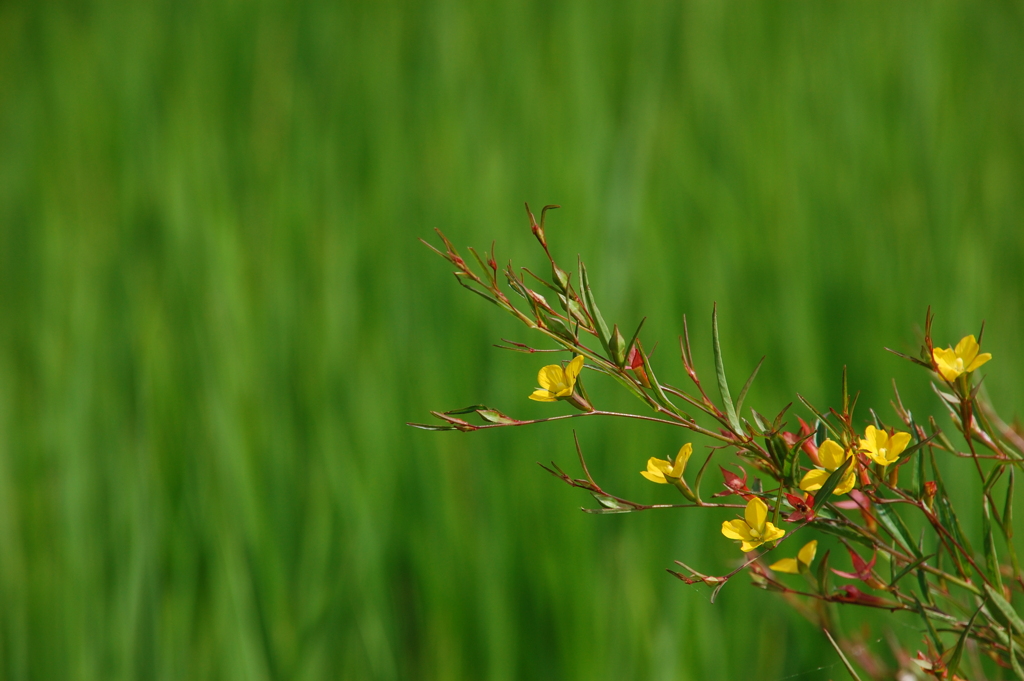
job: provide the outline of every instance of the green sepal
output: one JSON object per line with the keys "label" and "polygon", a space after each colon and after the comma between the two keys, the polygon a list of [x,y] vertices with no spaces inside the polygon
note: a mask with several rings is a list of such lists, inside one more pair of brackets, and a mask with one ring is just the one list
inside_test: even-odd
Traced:
{"label": "green sepal", "polygon": [[620,369],[624,367],[627,354],[626,342],[617,325],[618,324],[614,324],[609,343],[609,348],[612,359]]}
{"label": "green sepal", "polygon": [[620,513],[626,513],[633,512],[635,509],[622,503],[613,497],[591,490],[589,491],[602,507],[599,509],[582,509],[586,512],[599,514]]}
{"label": "green sepal", "polygon": [[552,273],[555,284],[564,292],[568,291],[571,275],[563,270],[556,264],[552,260]]}
{"label": "green sepal", "polygon": [[513,425],[522,422],[510,417],[497,410],[491,409],[481,409],[476,412],[485,420],[491,423],[506,425]]}

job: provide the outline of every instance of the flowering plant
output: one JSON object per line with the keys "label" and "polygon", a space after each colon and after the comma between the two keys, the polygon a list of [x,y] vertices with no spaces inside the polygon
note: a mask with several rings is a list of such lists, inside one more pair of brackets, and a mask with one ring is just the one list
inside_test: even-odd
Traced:
{"label": "flowering plant", "polygon": [[[585,478],[574,478],[553,462],[547,470],[570,486],[588,491],[599,504],[590,513],[625,513],[668,508],[731,509],[735,517],[722,521],[721,535],[738,542],[745,558],[723,575],[704,574],[680,561],[671,574],[688,584],[703,583],[712,589],[712,601],[731,578],[744,571],[757,587],[780,593],[820,627],[854,678],[859,678],[854,662],[871,678],[966,678],[1001,669],[1024,681],[1024,622],[1011,603],[1024,592],[1024,582],[1014,547],[1012,515],[1015,471],[1024,464],[1024,436],[1003,422],[980,394],[975,372],[993,357],[979,350],[983,333],[966,336],[950,349],[933,346],[931,310],[926,316],[923,345],[919,358],[895,353],[932,373],[934,390],[963,443],[957,446],[931,416],[922,421],[904,407],[894,383],[895,422],[884,423],[873,409],[864,428],[853,418],[857,397],[850,397],[844,368],[840,405],[822,410],[798,394],[814,425],[798,417],[799,431],[787,431],[789,404],[771,419],[753,409],[744,417],[743,403],[761,363],[733,399],[720,347],[716,309],[712,314],[712,342],[718,398],[710,397],[695,367],[686,318],[679,341],[682,365],[691,386],[687,390],[661,380],[641,340],[642,321],[628,340],[617,324],[609,325],[598,308],[590,277],[581,259],[574,273],[562,268],[551,255],[545,233],[545,206],[539,224],[527,206],[531,230],[545,252],[551,271],[550,282],[528,270],[499,269],[494,254],[468,249],[479,268],[469,265],[439,230],[444,250],[430,247],[454,267],[458,283],[489,301],[557,347],[549,350],[509,341],[502,347],[522,353],[569,352],[569,361],[540,368],[537,389],[527,397],[536,401],[569,403],[575,412],[523,421],[483,405],[432,413],[442,423],[410,425],[428,430],[473,431],[567,419],[617,416],[675,426],[717,441],[688,483],[687,465],[693,453],[692,443],[684,443],[673,460],[651,456],[642,475],[651,482],[676,486],[686,503],[644,504],[609,493],[592,478],[578,440],[575,448]],[[923,633],[923,648],[913,657],[894,642],[892,660],[885,660],[852,641],[833,637],[838,610],[833,604],[904,612],[917,621]],[[971,542],[946,491],[938,463],[942,456],[971,459],[981,484],[981,534]],[[580,380],[583,369],[609,377],[644,404],[649,413],[623,413],[596,408]],[[758,472],[753,480],[721,466],[722,484],[709,499],[737,496],[739,502],[710,500],[701,494],[712,458],[727,450]],[[817,559],[818,536],[840,544],[850,558],[852,571],[834,569],[830,549]],[[805,543],[795,557],[768,556],[797,533]],[[926,529],[915,539],[909,528],[911,515]],[[802,577],[807,586],[798,587],[781,574]],[[834,576],[852,582],[833,585]]]}

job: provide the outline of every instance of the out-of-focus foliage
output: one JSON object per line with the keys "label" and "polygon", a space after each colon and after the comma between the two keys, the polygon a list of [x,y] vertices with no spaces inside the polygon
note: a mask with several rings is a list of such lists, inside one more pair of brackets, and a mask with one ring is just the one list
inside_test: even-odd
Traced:
{"label": "out-of-focus foliage", "polygon": [[[402,426],[437,406],[482,400],[508,413],[538,415],[551,406],[528,401],[538,363],[487,345],[519,329],[467,300],[416,238],[440,226],[460,247],[497,236],[498,257],[537,266],[520,202],[562,204],[547,222],[562,260],[582,254],[603,283],[602,310],[627,324],[649,314],[644,336],[664,339],[654,356],[672,356],[681,313],[704,320],[716,299],[729,370],[743,376],[767,353],[750,401],[782,407],[799,390],[816,403],[835,401],[842,364],[865,403],[884,404],[894,375],[910,409],[937,406],[922,377],[880,348],[916,349],[913,326],[930,302],[938,313],[935,336],[954,342],[988,319],[985,345],[1000,361],[985,385],[1007,416],[1021,403],[1024,263],[1024,18],[1019,6],[673,2],[22,2],[0,4],[0,674],[6,679],[520,679],[839,678],[841,667],[814,671],[827,651],[808,625],[772,610],[773,595],[731,585],[709,606],[706,593],[658,571],[686,552],[723,564],[736,558],[716,529],[670,515],[593,517],[573,511],[580,501],[532,462],[572,463],[572,440],[554,427],[476,435],[422,433]],[[667,457],[682,445],[672,434],[621,423],[580,429],[591,466],[652,496],[672,494],[635,474],[650,456]],[[691,327],[696,344],[711,337],[706,320]]]}

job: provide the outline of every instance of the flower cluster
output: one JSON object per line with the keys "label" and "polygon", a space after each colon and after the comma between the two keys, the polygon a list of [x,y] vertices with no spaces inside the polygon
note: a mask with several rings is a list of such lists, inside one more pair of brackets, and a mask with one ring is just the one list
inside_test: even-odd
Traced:
{"label": "flower cluster", "polygon": [[[926,633],[926,653],[896,652],[898,670],[859,647],[858,663],[875,678],[905,678],[925,671],[935,678],[957,678],[967,664],[964,652],[968,644],[1024,680],[1023,622],[1012,605],[1013,596],[1024,594],[1024,580],[1014,548],[1012,515],[1015,470],[1024,466],[1024,435],[1004,423],[980,397],[975,373],[993,358],[974,335],[965,336],[952,348],[933,345],[929,310],[920,357],[901,356],[930,371],[943,408],[964,443],[956,446],[934,418],[914,418],[896,391],[893,403],[898,421],[886,425],[874,410],[855,417],[856,395],[851,399],[844,370],[840,404],[823,410],[801,397],[807,419],[796,417],[800,428],[786,429],[789,404],[772,419],[742,405],[760,363],[734,400],[724,366],[715,310],[710,323],[718,399],[709,395],[695,365],[686,317],[679,343],[686,389],[665,382],[640,338],[642,321],[630,337],[605,319],[595,300],[594,286],[582,261],[574,273],[559,266],[551,254],[543,222],[548,206],[538,223],[528,208],[530,226],[550,264],[551,282],[530,273],[530,280],[509,266],[500,274],[494,254],[471,252],[481,270],[471,268],[442,233],[444,249],[436,251],[454,267],[458,281],[541,335],[555,350],[507,341],[506,349],[524,353],[567,351],[571,360],[541,367],[531,401],[568,404],[576,411],[522,420],[482,405],[433,413],[443,424],[412,424],[424,429],[469,431],[606,415],[681,428],[712,443],[702,464],[686,471],[695,452],[692,441],[681,445],[674,457],[649,456],[641,476],[654,484],[675,487],[686,503],[641,503],[607,492],[591,475],[577,440],[576,450],[585,478],[574,478],[553,462],[547,470],[570,486],[587,491],[598,503],[587,512],[602,514],[679,508],[709,510],[738,517],[721,520],[721,535],[738,543],[744,560],[724,575],[706,575],[677,560],[686,572],[669,571],[686,583],[705,583],[717,593],[735,575],[744,570],[756,586],[785,594],[790,604],[815,599],[822,607],[798,607],[826,632],[836,630],[834,604],[886,609],[913,618]],[[941,477],[939,461],[942,456],[972,459],[981,491],[982,538],[969,541]],[[583,368],[622,387],[647,408],[645,414],[596,409],[580,379]],[[719,464],[722,485],[708,498],[701,495],[704,476],[715,456],[737,457],[728,467]],[[795,556],[766,561],[766,557],[798,533],[804,542]],[[811,586],[805,590],[793,589],[779,575],[799,575]],[[849,557],[850,568],[835,563],[844,550]],[[529,288],[540,279],[544,293]],[[466,421],[475,413],[484,423]],[[853,580],[835,587],[833,579]],[[925,528],[921,534],[911,533],[910,527]],[[975,675],[985,671],[973,661]]]}

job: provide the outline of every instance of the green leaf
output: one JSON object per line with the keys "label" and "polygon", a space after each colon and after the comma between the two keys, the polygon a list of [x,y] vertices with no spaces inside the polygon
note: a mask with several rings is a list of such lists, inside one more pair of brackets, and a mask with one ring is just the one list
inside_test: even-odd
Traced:
{"label": "green leaf", "polygon": [[1008,543],[1013,536],[1012,514],[1013,506],[1014,478],[1014,467],[1010,467],[1006,495],[1002,520],[1002,529]]}
{"label": "green leaf", "polygon": [[483,409],[487,409],[486,405],[477,404],[462,408],[445,411],[444,414],[453,415],[460,415],[467,414]]}
{"label": "green leaf", "polygon": [[[953,536],[956,541],[964,548],[967,554],[973,554],[973,550],[963,531],[957,515],[948,497],[933,451],[931,451],[931,465],[937,486],[937,502],[939,506],[939,514],[940,520]],[[954,553],[954,558],[960,565],[960,557]],[[964,569],[965,574],[969,574],[969,569],[965,564]]]}
{"label": "green leaf", "polygon": [[658,381],[649,360],[647,353],[643,351],[642,345],[638,339],[637,346],[643,363],[643,367],[657,399],[660,404],[676,413],[688,418],[690,417],[680,410],[671,402]]}
{"label": "green leaf", "polygon": [[410,423],[405,424],[411,427],[428,431],[445,431],[458,430],[454,425],[449,425],[421,424],[409,422]]}
{"label": "green leaf", "polygon": [[990,501],[988,496],[983,496],[982,500],[983,512],[983,544],[986,561],[986,566],[991,578],[999,591],[1002,591],[1003,586],[998,557],[996,549],[991,517]]}
{"label": "green leaf", "polygon": [[961,634],[958,640],[951,657],[947,663],[948,668],[956,675],[959,671],[960,663],[963,651],[970,632],[977,617],[984,607],[984,603],[981,604],[969,620],[964,630]]}
{"label": "green leaf", "polygon": [[708,455],[704,463],[699,470],[694,482],[694,494],[696,501],[696,503],[701,504],[700,493],[700,487],[706,469],[714,454],[714,449]]}
{"label": "green leaf", "polygon": [[829,590],[828,582],[830,574],[828,567],[830,551],[826,551],[819,563],[816,576],[819,593],[823,596],[828,596]]}
{"label": "green leaf", "polygon": [[919,615],[920,614],[925,623],[934,644],[940,655],[944,655],[946,649],[938,635],[923,605],[915,597],[916,611]]}
{"label": "green leaf", "polygon": [[1016,632],[1024,633],[1024,622],[1016,612],[1008,601],[1004,598],[1002,594],[987,583],[984,586],[986,592],[994,604],[1005,617]]}
{"label": "green leaf", "polygon": [[[917,575],[919,588],[925,601],[930,605],[934,604],[933,600],[930,593],[930,587],[928,582],[926,573],[923,571],[918,571]],[[941,558],[941,553],[937,555]]]}
{"label": "green leaf", "polygon": [[901,543],[906,551],[916,557],[920,557],[920,552],[918,548],[911,538],[909,530],[901,516],[886,504],[875,504],[873,508],[879,520],[896,540]]}
{"label": "green leaf", "polygon": [[936,554],[929,554],[918,558],[909,564],[893,577],[889,587],[894,587],[904,576],[922,564],[927,560]]}
{"label": "green leaf", "polygon": [[819,523],[815,522],[814,527],[822,532],[853,541],[858,543],[868,548],[874,548],[875,546],[871,540],[845,525],[834,525],[826,523]]}
{"label": "green leaf", "polygon": [[843,464],[830,474],[819,490],[815,494],[813,508],[815,512],[826,502],[833,491],[838,485],[845,474],[853,464],[856,458],[850,456]]}
{"label": "green leaf", "polygon": [[742,405],[748,391],[756,377],[765,359],[765,356],[762,357],[747,380],[737,398],[735,409],[737,413],[742,413]]}
{"label": "green leaf", "polygon": [[730,393],[726,377],[720,345],[717,318],[717,303],[713,308],[712,328],[713,334],[713,345],[715,364],[718,383],[721,395],[726,411],[728,421],[734,432],[743,433]]}
{"label": "green leaf", "polygon": [[827,417],[811,404],[808,400],[798,393],[797,397],[818,419],[817,429],[820,437],[816,436],[816,443],[819,447],[826,437],[824,430],[827,430],[838,443],[842,440],[840,433],[827,421]]}

